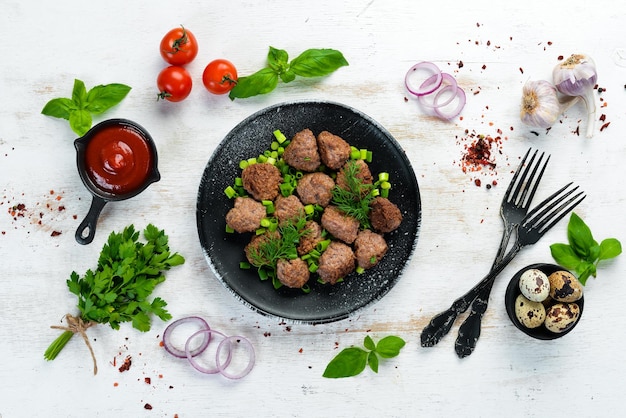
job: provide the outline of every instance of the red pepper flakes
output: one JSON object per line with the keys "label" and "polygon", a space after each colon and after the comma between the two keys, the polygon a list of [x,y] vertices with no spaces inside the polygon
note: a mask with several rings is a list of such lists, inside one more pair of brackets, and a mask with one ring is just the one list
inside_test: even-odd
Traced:
{"label": "red pepper flakes", "polygon": [[119,367],[119,372],[124,372],[129,370],[131,366],[132,362],[132,360],[131,356],[127,356],[124,361],[122,365],[122,366]]}
{"label": "red pepper flakes", "polygon": [[147,384],[151,384],[151,378],[149,377],[145,377],[144,380],[145,383]]}
{"label": "red pepper flakes", "polygon": [[604,129],[608,128],[609,124],[610,126],[610,122],[606,122],[608,123],[605,123],[601,126],[600,131],[601,133]]}
{"label": "red pepper flakes", "polygon": [[148,410],[152,410],[154,408],[148,403],[147,402],[144,406],[144,409]]}

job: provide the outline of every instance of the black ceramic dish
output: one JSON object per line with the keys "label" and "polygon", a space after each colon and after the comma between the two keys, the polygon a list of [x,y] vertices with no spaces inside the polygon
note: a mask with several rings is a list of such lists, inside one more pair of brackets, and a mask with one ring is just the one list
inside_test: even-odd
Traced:
{"label": "black ceramic dish", "polygon": [[525,271],[531,269],[538,269],[548,276],[557,271],[566,270],[562,267],[557,265],[544,263],[537,263],[525,267],[517,272],[512,278],[507,287],[505,294],[505,305],[507,313],[510,319],[516,327],[531,337],[542,340],[551,340],[562,337],[572,331],[580,321],[583,312],[584,300],[584,296],[575,303],[579,306],[580,314],[578,320],[572,327],[561,333],[555,333],[550,331],[543,326],[535,328],[527,328],[522,325],[517,318],[515,312],[515,301],[517,296],[521,294],[519,283],[520,278]]}
{"label": "black ceramic dish", "polygon": [[[197,204],[197,224],[201,245],[210,267],[222,284],[247,306],[260,313],[301,323],[325,323],[343,319],[383,297],[397,282],[416,245],[421,218],[421,202],[416,176],[405,153],[394,138],[383,128],[369,117],[353,109],[340,104],[325,102],[298,102],[274,105],[250,116],[235,127],[224,139],[212,155],[201,178]],[[389,199],[398,205],[403,215],[403,220],[399,229],[385,236],[391,249],[377,266],[360,275],[353,273],[336,285],[323,285],[311,280],[311,292],[307,294],[298,289],[281,288],[275,291],[270,281],[261,281],[254,270],[241,270],[238,263],[245,260],[244,247],[250,240],[250,235],[226,233],[225,215],[234,203],[223,193],[226,187],[233,184],[235,177],[240,176],[239,161],[257,156],[269,147],[273,139],[273,131],[278,129],[288,138],[308,127],[316,134],[325,130],[340,136],[353,146],[373,151],[373,162],[369,165],[373,174],[385,171],[389,173],[392,186]]]}
{"label": "black ceramic dish", "polygon": [[[92,195],[92,202],[88,213],[77,229],[75,236],[77,242],[84,245],[92,242],[95,236],[97,221],[102,210],[108,202],[126,200],[139,194],[151,184],[160,180],[160,174],[158,170],[158,160],[156,146],[150,134],[140,125],[132,121],[124,119],[109,119],[94,126],[82,137],[76,139],[74,143],[77,153],[77,166],[80,177],[84,185]],[[87,145],[94,135],[103,129],[112,126],[116,126],[131,130],[140,136],[145,142],[151,154],[151,166],[148,174],[141,186],[129,192],[117,194],[106,191],[101,188],[89,177],[86,165],[85,153]]]}

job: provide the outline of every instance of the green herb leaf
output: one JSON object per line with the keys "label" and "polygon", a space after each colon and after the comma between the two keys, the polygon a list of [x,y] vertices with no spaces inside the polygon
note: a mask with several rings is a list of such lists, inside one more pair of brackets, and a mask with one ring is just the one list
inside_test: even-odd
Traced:
{"label": "green herb leaf", "polygon": [[100,114],[118,104],[127,95],[131,88],[125,85],[116,83],[112,84],[96,86],[90,90],[88,92],[83,81],[75,79],[71,98],[58,98],[50,100],[44,107],[41,112],[44,115],[68,120],[71,128],[74,132],[81,136],[85,134],[92,126],[92,115]]}
{"label": "green herb leaf", "polygon": [[278,74],[281,74],[288,69],[289,65],[288,61],[289,57],[287,51],[280,49],[275,48],[270,46],[267,59],[268,65],[272,70]]}
{"label": "green herb leaf", "polygon": [[593,237],[591,230],[583,220],[576,214],[572,212],[567,229],[568,244],[557,243],[550,246],[552,256],[557,263],[567,269],[573,270],[579,275],[578,280],[584,285],[590,276],[596,277],[597,273],[597,266],[600,261],[616,257],[622,252],[621,244],[616,238],[610,238],[603,240],[599,245]]}
{"label": "green herb leaf", "polygon": [[290,62],[290,68],[296,75],[304,77],[315,77],[327,75],[333,72],[339,68],[348,64],[341,52],[331,49],[310,49],[305,51]]}
{"label": "green herb leaf", "polygon": [[342,350],[327,366],[323,374],[323,377],[330,378],[341,378],[355,376],[361,373],[365,368],[367,364],[368,352],[358,347],[350,347]]}
{"label": "green herb leaf", "polygon": [[278,74],[270,68],[265,68],[247,77],[239,77],[237,83],[234,88],[230,91],[229,96],[233,101],[236,98],[245,98],[268,93],[274,90],[278,83]]}
{"label": "green herb leaf", "polygon": [[323,377],[332,378],[339,378],[356,376],[362,372],[368,364],[374,373],[378,373],[379,365],[379,359],[378,355],[383,358],[389,358],[396,357],[405,344],[404,340],[399,337],[393,336],[389,336],[382,339],[376,345],[372,338],[368,335],[364,339],[365,350],[357,347],[352,347],[344,349],[334,358],[330,362],[323,373]]}

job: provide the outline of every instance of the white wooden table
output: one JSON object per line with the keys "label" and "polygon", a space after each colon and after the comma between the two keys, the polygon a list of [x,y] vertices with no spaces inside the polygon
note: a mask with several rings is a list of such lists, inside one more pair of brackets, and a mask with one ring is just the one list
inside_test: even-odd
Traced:
{"label": "white wooden table", "polygon": [[[472,357],[458,359],[453,348],[457,326],[436,348],[421,348],[418,336],[428,321],[488,272],[500,238],[499,202],[520,156],[531,146],[553,154],[536,201],[572,180],[589,195],[576,210],[599,239],[613,237],[624,240],[626,93],[626,6],[618,2],[505,2],[326,1],[304,2],[251,0],[244,2],[164,1],[138,2],[115,0],[97,3],[66,0],[48,2],[4,0],[0,16],[0,92],[0,253],[1,417],[88,416],[156,417],[245,416],[476,416],[616,416],[622,413],[626,364],[622,357],[626,340],[622,309],[626,286],[623,257],[600,265],[598,277],[587,282],[584,317],[573,333],[553,342],[533,340],[516,329],[506,315],[502,298],[509,278],[526,264],[552,261],[548,245],[567,240],[565,219],[534,246],[523,250],[496,282],[478,346]],[[419,181],[423,209],[418,245],[403,277],[383,299],[348,319],[324,325],[293,324],[257,314],[240,303],[211,273],[198,241],[195,208],[200,176],[215,147],[238,122],[269,105],[298,100],[331,100],[365,112],[391,132],[408,154]],[[93,268],[107,235],[132,223],[140,228],[151,222],[168,232],[172,249],[186,256],[186,264],[167,273],[167,281],[157,288],[175,319],[190,315],[204,316],[216,330],[249,336],[258,354],[255,369],[240,382],[204,375],[167,355],[159,343],[166,324],[155,318],[151,332],[141,333],[125,323],[118,332],[102,326],[87,330],[101,369],[94,377],[86,345],[76,337],[53,363],[44,361],[42,353],[59,332],[48,327],[62,324],[63,314],[75,312],[76,299],[64,285],[71,272]],[[95,122],[117,116],[137,121],[152,133],[158,146],[162,179],[135,198],[105,207],[94,242],[86,247],[75,242],[74,232],[89,208],[90,198],[75,169],[74,136],[66,122],[39,114],[48,99],[69,96],[75,77],[90,86],[118,82],[134,87],[126,99]],[[558,56],[585,51],[595,59],[599,73],[598,116],[604,114],[610,125],[589,139],[573,132],[586,126],[583,106],[571,108],[549,132],[534,134],[518,120],[522,85],[529,79],[549,79]],[[292,57],[309,48],[334,48],[343,52],[350,65],[325,78],[282,84],[271,94],[232,102],[225,96],[209,96],[199,79],[207,62],[220,57],[233,61],[243,76],[263,67],[269,45],[289,51]],[[461,118],[448,123],[424,116],[404,90],[403,77],[414,62],[430,60],[454,75],[469,97]],[[188,100],[177,104],[156,101],[156,75],[164,65],[157,44],[166,31],[183,23],[200,41],[200,54],[189,67],[196,84]],[[397,334],[408,342],[397,358],[382,362],[377,375],[368,370],[354,378],[332,380],[321,377],[327,363],[344,347],[361,344],[366,334],[375,339]],[[459,161],[472,133],[496,136],[501,129],[503,139],[496,171],[481,175],[482,187],[474,185],[475,174],[462,172]],[[128,355],[134,359],[130,370],[121,374],[117,367]],[[15,217],[9,212],[17,204],[25,205]],[[489,190],[484,185],[493,179],[499,184]]]}

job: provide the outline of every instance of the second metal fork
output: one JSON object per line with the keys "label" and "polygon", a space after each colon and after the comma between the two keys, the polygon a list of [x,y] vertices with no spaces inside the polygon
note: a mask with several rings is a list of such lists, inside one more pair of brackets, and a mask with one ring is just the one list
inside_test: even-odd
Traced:
{"label": "second metal fork", "polygon": [[[531,203],[550,158],[549,154],[544,162],[544,153],[542,153],[534,165],[538,151],[536,149],[527,165],[526,161],[531,151],[530,148],[524,156],[504,195],[500,209],[500,213],[504,226],[501,242],[498,251],[491,268],[493,270],[500,261],[505,253],[512,233],[524,218],[528,212]],[[491,291],[494,281],[483,289],[472,303],[470,314],[460,327],[455,345],[456,354],[462,358],[472,353],[480,336],[482,317],[486,311]]]}

